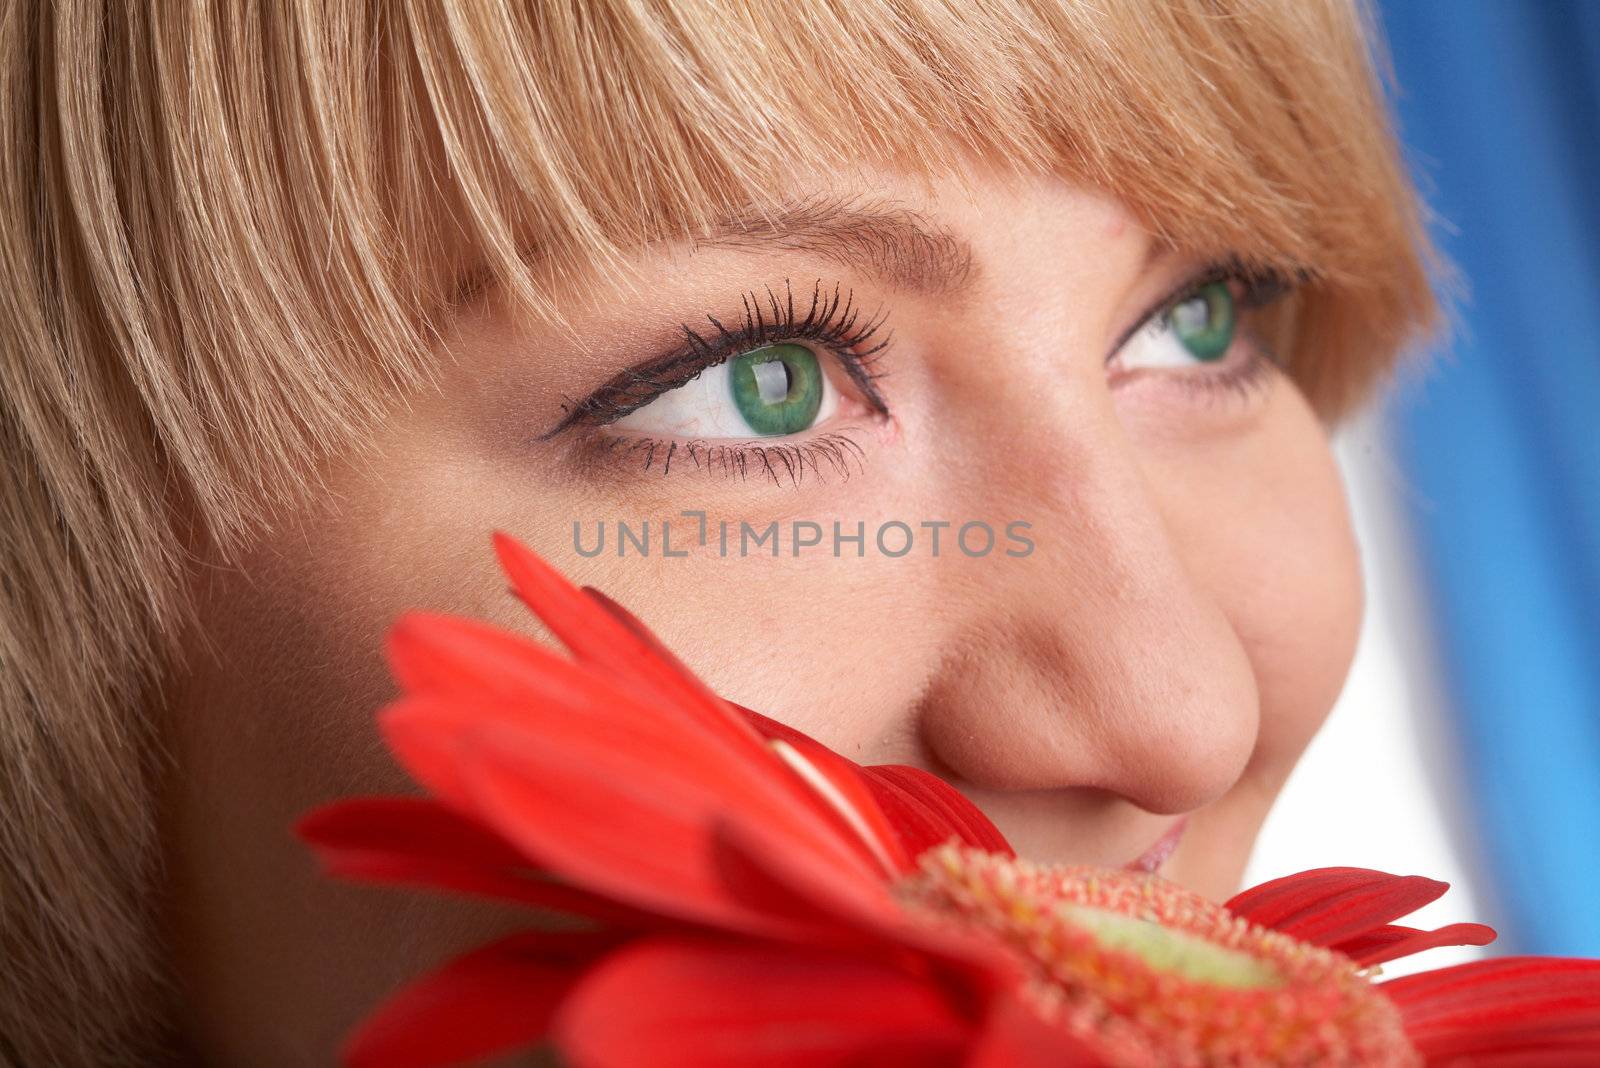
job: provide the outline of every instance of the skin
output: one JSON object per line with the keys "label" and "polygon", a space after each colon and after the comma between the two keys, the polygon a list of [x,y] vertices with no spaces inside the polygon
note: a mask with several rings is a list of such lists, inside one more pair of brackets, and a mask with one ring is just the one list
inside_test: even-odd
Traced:
{"label": "skin", "polygon": [[[378,741],[371,714],[395,693],[379,653],[385,627],[408,608],[455,612],[538,634],[495,568],[487,533],[504,529],[632,609],[720,693],[799,727],[862,763],[914,763],[946,777],[983,807],[1024,854],[1045,861],[1126,865],[1187,815],[1187,829],[1162,874],[1218,900],[1234,891],[1266,809],[1338,695],[1354,649],[1361,609],[1358,561],[1324,428],[1291,381],[1275,369],[1246,391],[1194,389],[1216,365],[1133,369],[1106,362],[1117,341],[1204,261],[1156,246],[1114,200],[1049,179],[920,183],[869,172],[795,188],[796,196],[863,196],[904,206],[971,249],[965,283],[936,292],[785,243],[640,249],[632,272],[560,290],[570,332],[520,323],[491,292],[461,311],[443,340],[438,388],[406,399],[358,456],[328,462],[316,510],[286,518],[236,565],[200,572],[197,651],[171,698],[173,773],[167,808],[170,932],[195,1052],[208,1065],[324,1065],[342,1035],[390,991],[441,961],[525,922],[509,909],[325,881],[287,828],[307,808],[339,796],[411,790]],[[842,400],[829,428],[848,432],[861,452],[848,477],[736,478],[676,460],[670,474],[592,445],[608,431],[582,427],[540,441],[570,403],[669,344],[680,323],[737,318],[740,293],[788,281],[807,294],[813,281],[840,282],[866,310],[887,309],[895,340],[877,364],[890,414],[879,416],[824,353]],[[830,555],[722,557],[701,549],[682,559],[576,555],[571,524],[673,518],[684,508],[749,523],[957,520],[1027,521],[1036,547],[1028,557],[942,555]],[[674,520],[675,548],[692,542],[693,520]]]}

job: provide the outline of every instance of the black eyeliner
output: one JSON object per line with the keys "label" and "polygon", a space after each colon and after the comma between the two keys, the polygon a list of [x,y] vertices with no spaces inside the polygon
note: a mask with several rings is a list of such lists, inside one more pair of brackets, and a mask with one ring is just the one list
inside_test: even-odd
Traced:
{"label": "black eyeliner", "polygon": [[1105,362],[1110,363],[1133,336],[1148,325],[1154,318],[1208,286],[1218,282],[1238,282],[1243,289],[1237,304],[1243,309],[1255,309],[1269,305],[1282,298],[1310,278],[1310,273],[1302,270],[1291,274],[1279,270],[1249,267],[1237,257],[1227,257],[1207,264],[1155,301],[1120,334],[1105,357]]}
{"label": "black eyeliner", "polygon": [[785,279],[783,299],[770,287],[742,294],[742,320],[731,328],[711,313],[704,317],[710,328],[703,334],[687,323],[680,324],[685,341],[674,351],[624,370],[576,403],[570,404],[561,420],[537,440],[547,440],[578,424],[601,426],[617,421],[660,396],[691,381],[705,371],[756,347],[788,341],[814,341],[834,355],[867,401],[881,415],[888,408],[875,383],[872,361],[890,344],[891,333],[884,329],[888,313],[882,311],[864,320],[851,292],[836,284],[829,292],[820,280],[814,283],[810,306],[803,317],[798,317],[791,284]]}

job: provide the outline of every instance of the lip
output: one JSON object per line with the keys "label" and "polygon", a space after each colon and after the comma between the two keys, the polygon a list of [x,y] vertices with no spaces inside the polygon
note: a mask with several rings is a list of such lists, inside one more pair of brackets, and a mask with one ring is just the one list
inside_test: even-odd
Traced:
{"label": "lip", "polygon": [[1125,870],[1148,873],[1155,873],[1172,856],[1178,845],[1187,826],[1187,817],[1178,820],[1148,849],[1137,858],[1125,866]]}

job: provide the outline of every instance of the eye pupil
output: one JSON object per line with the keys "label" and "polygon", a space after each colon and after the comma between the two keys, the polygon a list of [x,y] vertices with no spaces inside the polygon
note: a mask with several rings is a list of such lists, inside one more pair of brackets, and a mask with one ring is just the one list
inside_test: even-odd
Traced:
{"label": "eye pupil", "polygon": [[1219,281],[1206,285],[1189,297],[1174,305],[1167,314],[1169,326],[1180,342],[1197,359],[1210,362],[1226,354],[1233,341],[1236,323],[1236,311],[1232,292],[1227,283]]}
{"label": "eye pupil", "polygon": [[823,376],[815,353],[801,344],[775,344],[742,354],[730,361],[729,381],[733,399],[740,415],[754,433],[761,436],[777,436],[797,433],[809,428],[816,419],[823,397]]}

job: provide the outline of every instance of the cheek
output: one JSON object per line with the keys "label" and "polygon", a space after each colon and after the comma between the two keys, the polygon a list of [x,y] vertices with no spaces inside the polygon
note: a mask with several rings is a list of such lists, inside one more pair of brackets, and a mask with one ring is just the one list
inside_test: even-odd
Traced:
{"label": "cheek", "polygon": [[1296,390],[1280,381],[1264,413],[1248,433],[1213,442],[1165,443],[1155,452],[1162,470],[1150,476],[1163,497],[1163,509],[1190,572],[1206,587],[1231,624],[1250,661],[1261,697],[1261,731],[1247,776],[1274,793],[1326,717],[1343,686],[1359,634],[1363,603],[1360,568],[1342,484],[1323,429]]}
{"label": "cheek", "polygon": [[188,670],[172,689],[168,729],[173,768],[164,801],[170,932],[194,1040],[209,1063],[329,1063],[337,1039],[388,992],[457,951],[527,923],[517,912],[423,895],[399,896],[325,880],[288,828],[309,808],[338,796],[404,794],[416,790],[380,744],[373,713],[396,693],[382,656],[383,634],[398,613],[414,609],[459,613],[527,628],[493,563],[485,534],[494,524],[467,490],[477,476],[456,464],[448,472],[401,455],[377,477],[356,469],[330,480],[329,496],[340,508],[280,534],[233,570],[210,569],[196,601],[201,627],[189,643]]}

